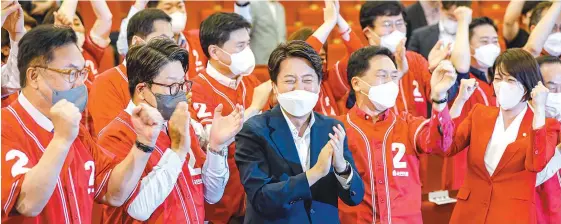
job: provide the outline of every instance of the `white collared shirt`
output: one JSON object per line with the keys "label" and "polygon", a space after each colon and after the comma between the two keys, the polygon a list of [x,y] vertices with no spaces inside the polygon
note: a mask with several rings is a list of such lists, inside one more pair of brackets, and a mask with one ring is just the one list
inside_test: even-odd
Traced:
{"label": "white collared shirt", "polygon": [[49,132],[53,132],[54,130],[54,126],[52,122],[52,121],[39,111],[36,107],[32,105],[26,97],[25,97],[23,92],[21,93],[20,93],[18,97],[18,101],[20,104],[32,118],[36,123],[44,129]]}
{"label": "white collared shirt", "polygon": [[524,110],[518,114],[510,125],[505,129],[502,110],[500,111],[496,121],[493,133],[487,147],[484,157],[485,166],[491,177],[492,176],[502,157],[508,145],[516,140],[520,126],[525,115],[528,109],[526,104]]}
{"label": "white collared shirt", "polygon": [[[560,153],[561,148],[556,148],[554,154],[554,155],[543,170],[537,174],[536,179],[536,187],[542,184],[547,181],[551,178],[556,175],[560,175],[561,163],[561,151]],[[560,182],[560,186],[561,184],[561,176],[559,180]]]}
{"label": "white collared shirt", "polygon": [[[185,159],[181,157],[168,147],[158,162],[158,163],[141,181],[140,191],[126,211],[134,218],[140,219],[150,215],[167,197],[172,191],[184,165]],[[226,160],[226,156],[220,156],[213,153],[207,153],[206,158],[202,170],[202,179],[204,186],[204,196],[206,201],[211,204],[217,203],[222,197],[224,190],[229,178],[229,169]],[[124,111],[131,115],[133,110],[136,106],[131,99]],[[190,160],[188,165],[190,171],[196,169],[192,165]],[[194,157],[191,149],[188,156]]]}
{"label": "white collared shirt", "polygon": [[[12,41],[10,39],[10,53],[8,57],[7,62],[3,67],[2,65],[1,74],[1,87],[4,88],[16,89],[20,89],[20,75],[19,70],[17,64],[17,59],[19,50],[18,47],[18,42]],[[12,91],[7,94],[13,93]]]}
{"label": "white collared shirt", "polygon": [[[303,171],[305,172],[310,169],[310,158],[311,128],[315,122],[315,117],[313,111],[311,114],[310,120],[308,125],[301,138],[299,135],[299,130],[295,126],[290,120],[283,109],[281,108],[282,113],[288,125],[296,147]],[[335,173],[336,177],[344,189],[349,189],[352,178],[354,172],[352,169],[350,175],[346,179],[340,176]]]}
{"label": "white collared shirt", "polygon": [[230,88],[236,90],[238,86],[242,80],[243,76],[239,75],[236,79],[232,79],[222,74],[215,68],[211,65],[210,60],[207,64],[206,71],[208,75],[217,81],[221,84]]}

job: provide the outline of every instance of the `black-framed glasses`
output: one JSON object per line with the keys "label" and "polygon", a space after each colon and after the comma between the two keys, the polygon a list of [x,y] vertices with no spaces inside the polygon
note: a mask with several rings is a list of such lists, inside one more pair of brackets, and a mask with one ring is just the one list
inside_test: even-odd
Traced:
{"label": "black-framed glasses", "polygon": [[82,70],[76,69],[61,69],[38,66],[35,66],[35,68],[41,68],[47,70],[56,72],[62,75],[66,81],[72,84],[76,82],[76,81],[80,79],[85,80],[90,70],[86,67],[85,66]]}
{"label": "black-framed glasses", "polygon": [[169,95],[177,95],[180,91],[184,91],[186,93],[190,92],[192,87],[192,81],[190,80],[185,80],[184,82],[180,83],[174,83],[169,85],[165,84],[163,84],[151,81],[147,83],[151,85],[156,85],[164,87],[167,87],[169,90]]}

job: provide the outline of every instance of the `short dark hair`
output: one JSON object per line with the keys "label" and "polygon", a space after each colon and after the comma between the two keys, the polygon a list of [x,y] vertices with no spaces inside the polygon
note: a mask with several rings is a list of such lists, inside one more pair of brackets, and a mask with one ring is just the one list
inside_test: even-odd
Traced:
{"label": "short dark hair", "polygon": [[[287,39],[288,41],[295,40],[301,40],[305,41],[311,36],[312,36],[315,31],[312,28],[308,27],[303,27],[301,28],[290,35]],[[327,43],[328,42],[324,43],[322,48],[327,52]]]}
{"label": "short dark hair", "polygon": [[451,8],[453,6],[459,7],[463,6],[471,8],[472,2],[473,1],[441,1],[442,7],[443,9],[447,10]]}
{"label": "short dark hair", "polygon": [[524,15],[533,10],[539,3],[544,2],[542,1],[525,1],[523,7],[522,11],[522,15]]}
{"label": "short dark hair", "polygon": [[268,62],[268,70],[272,82],[277,84],[278,73],[279,75],[281,63],[285,60],[292,57],[302,58],[310,62],[315,72],[318,76],[318,79],[320,83],[323,78],[322,67],[322,60],[318,53],[309,44],[304,41],[300,40],[293,40],[288,42],[279,44],[273,51],[270,55]]}
{"label": "short dark hair", "polygon": [[469,37],[470,41],[472,36],[473,36],[473,31],[476,27],[484,25],[491,25],[497,33],[498,31],[497,27],[495,24],[493,20],[488,17],[478,17],[474,19],[473,19],[471,23],[469,25]]}
{"label": "short dark hair", "polygon": [[147,4],[146,5],[147,8],[156,8],[158,6],[159,2],[159,0],[149,0]]}
{"label": "short dark hair", "polygon": [[545,64],[561,64],[561,59],[558,57],[548,55],[544,55],[536,58],[537,63],[541,66]]}
{"label": "short dark hair", "polygon": [[153,8],[149,8],[140,11],[130,18],[129,22],[127,26],[127,40],[129,45],[131,45],[133,36],[138,36],[142,38],[146,38],[150,33],[154,32],[154,22],[161,20],[166,22],[171,23],[171,17],[161,10]]}
{"label": "short dark hair", "polygon": [[347,71],[347,80],[350,87],[350,90],[346,105],[347,108],[352,108],[356,102],[356,94],[353,89],[351,81],[353,77],[359,77],[363,76],[366,71],[370,69],[370,60],[374,57],[380,55],[389,57],[392,61],[395,66],[397,67],[394,55],[390,50],[384,47],[376,46],[367,46],[369,47],[364,47],[354,52],[350,57],[348,62]]}
{"label": "short dark hair", "polygon": [[76,44],[77,38],[75,32],[69,27],[61,27],[47,24],[36,27],[32,29],[23,36],[19,42],[18,47],[19,48],[18,53],[17,62],[20,75],[20,84],[22,88],[26,86],[26,77],[27,69],[32,66],[38,66],[36,65],[45,66],[53,59],[53,51],[57,48],[70,44]]}
{"label": "short dark hair", "polygon": [[524,97],[525,100],[531,100],[531,90],[537,85],[539,81],[543,81],[539,66],[535,58],[528,52],[522,49],[518,48],[511,48],[500,54],[497,58],[493,67],[494,72],[495,70],[495,75],[508,73],[509,75],[513,77],[525,87],[526,93]]}
{"label": "short dark hair", "polygon": [[394,16],[403,15],[404,19],[406,18],[406,14],[403,5],[398,1],[366,1],[362,6],[360,10],[360,24],[363,29],[367,27],[373,27],[373,24],[377,17],[382,16]]}
{"label": "short dark hair", "polygon": [[222,47],[224,43],[230,39],[230,34],[235,31],[243,28],[250,29],[252,25],[240,15],[235,13],[230,13],[218,12],[211,15],[200,24],[200,29],[199,36],[202,49],[207,58],[211,58],[207,48],[211,45],[217,45],[218,47]]}
{"label": "short dark hair", "polygon": [[531,15],[529,24],[530,26],[535,25],[540,21],[543,15],[544,11],[545,11],[552,6],[552,2],[546,1],[547,2],[542,2],[537,5],[534,9],[532,15]]}
{"label": "short dark hair", "polygon": [[[42,24],[54,24],[55,21],[54,12],[57,12],[59,9],[59,7],[53,7],[46,13],[44,18],[42,22]],[[80,20],[84,26],[85,26],[83,18],[79,12],[80,11],[76,11],[75,14]]]}
{"label": "short dark hair", "polygon": [[136,87],[139,83],[146,83],[152,81],[160,72],[162,68],[169,63],[176,61],[181,63],[185,73],[188,71],[188,52],[184,49],[180,47],[173,41],[167,38],[161,37],[151,39],[147,44],[140,44],[132,46],[126,56],[127,70],[127,75],[129,82],[129,90],[131,98],[133,98]]}

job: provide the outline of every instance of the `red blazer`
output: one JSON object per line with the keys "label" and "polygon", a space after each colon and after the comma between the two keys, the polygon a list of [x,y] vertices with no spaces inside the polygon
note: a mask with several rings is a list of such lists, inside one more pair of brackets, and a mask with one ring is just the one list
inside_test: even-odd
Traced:
{"label": "red blazer", "polygon": [[559,133],[559,123],[552,119],[547,119],[545,126],[537,130],[532,129],[533,115],[532,109],[528,108],[520,127],[516,141],[508,145],[493,175],[489,175],[484,163],[484,156],[493,132],[495,123],[499,113],[499,108],[485,106],[478,104],[473,109],[465,120],[456,128],[453,139],[442,139],[444,156],[452,156],[462,151],[469,145],[468,156],[468,168],[466,178],[463,185],[460,189],[457,197],[458,201],[455,207],[450,223],[474,223],[536,223],[536,210],[534,200],[536,177],[536,173],[543,169],[553,154]]}

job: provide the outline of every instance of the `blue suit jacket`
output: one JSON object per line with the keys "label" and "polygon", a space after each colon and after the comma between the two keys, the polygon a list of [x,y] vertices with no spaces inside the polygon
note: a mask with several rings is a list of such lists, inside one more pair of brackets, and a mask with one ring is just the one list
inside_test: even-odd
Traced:
{"label": "blue suit jacket", "polygon": [[[337,207],[339,198],[345,203],[352,206],[360,203],[364,195],[364,186],[359,174],[357,173],[351,153],[348,149],[346,138],[344,144],[344,157],[352,165],[354,174],[348,190],[344,189],[336,178],[332,168],[328,174],[310,187],[306,175],[302,169],[295,144],[287,123],[278,105],[271,110],[252,118],[245,122],[243,128],[236,136],[236,149],[235,158],[240,174],[241,182],[244,186],[247,195],[245,223],[339,223],[338,211]],[[333,132],[332,127],[341,122],[314,112],[315,122],[311,129],[310,168],[315,165],[322,148],[328,143],[329,139],[328,133]]]}

